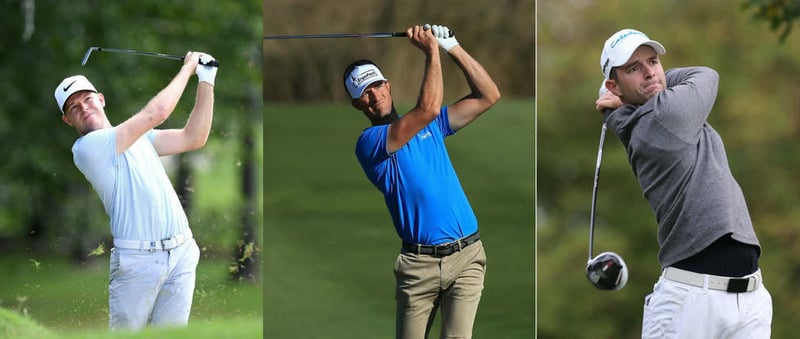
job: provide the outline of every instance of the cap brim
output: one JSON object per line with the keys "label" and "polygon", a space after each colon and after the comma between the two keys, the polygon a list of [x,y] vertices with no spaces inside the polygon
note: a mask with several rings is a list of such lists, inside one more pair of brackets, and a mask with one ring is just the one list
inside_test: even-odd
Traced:
{"label": "cap brim", "polygon": [[652,40],[649,41],[644,43],[641,45],[646,45],[651,47],[655,50],[658,55],[662,55],[666,54],[666,50],[663,45],[662,46],[659,42]]}
{"label": "cap brim", "polygon": [[361,87],[357,96],[353,97],[353,99],[357,99],[357,98],[361,97],[366,90],[369,86],[376,82],[383,81],[387,81],[386,79],[381,77],[382,78],[378,78],[372,79],[368,81]]}

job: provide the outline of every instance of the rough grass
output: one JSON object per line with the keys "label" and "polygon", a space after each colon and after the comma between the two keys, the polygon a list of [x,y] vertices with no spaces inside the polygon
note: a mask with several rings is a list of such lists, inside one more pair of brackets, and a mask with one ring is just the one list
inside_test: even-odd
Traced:
{"label": "rough grass", "polygon": [[213,339],[222,338],[263,338],[262,318],[258,317],[223,319],[195,322],[185,327],[157,328],[146,328],[138,332],[126,331],[111,332],[107,329],[94,329],[69,333],[64,333],[48,330],[28,317],[22,315],[17,312],[4,309],[0,309],[0,338],[35,339],[102,339],[177,338]]}
{"label": "rough grass", "polygon": [[[0,261],[0,306],[28,319],[60,337],[71,336],[78,338],[86,337],[87,333],[97,333],[98,337],[108,337],[108,296],[107,292],[108,274],[107,254],[81,267],[75,267],[68,259],[59,257],[32,258],[20,255],[4,255]],[[262,308],[262,287],[259,283],[230,281],[227,271],[227,262],[201,256],[189,327],[224,327],[230,322],[244,334],[261,330]],[[212,328],[207,328],[198,332],[213,332]],[[1,338],[13,337],[0,335]]]}
{"label": "rough grass", "polygon": [[52,337],[53,333],[49,331],[31,319],[16,312],[0,308],[0,338],[35,338]]}

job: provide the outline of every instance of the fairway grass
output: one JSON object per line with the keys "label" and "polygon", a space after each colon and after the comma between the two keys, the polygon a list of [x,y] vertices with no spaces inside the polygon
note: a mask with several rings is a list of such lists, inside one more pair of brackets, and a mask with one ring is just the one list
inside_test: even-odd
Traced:
{"label": "fairway grass", "polygon": [[[347,104],[285,104],[265,103],[265,228],[264,235],[265,281],[264,322],[265,336],[271,338],[394,338],[395,314],[393,264],[401,246],[381,195],[366,178],[354,154],[354,146],[359,133],[369,124],[366,118]],[[475,338],[534,338],[534,237],[533,100],[503,100],[471,125],[446,140],[453,164],[477,216],[487,259],[485,287],[474,328]],[[438,324],[430,337],[438,337]],[[398,111],[405,112],[410,107],[397,107]]]}

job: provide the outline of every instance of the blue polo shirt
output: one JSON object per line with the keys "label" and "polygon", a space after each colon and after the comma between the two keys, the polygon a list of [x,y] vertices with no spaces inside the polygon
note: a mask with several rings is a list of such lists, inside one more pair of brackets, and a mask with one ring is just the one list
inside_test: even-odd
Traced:
{"label": "blue polo shirt", "polygon": [[383,194],[397,233],[403,241],[429,245],[436,245],[457,240],[477,231],[477,220],[450,160],[444,142],[445,137],[455,134],[449,123],[447,106],[443,106],[437,118],[424,128],[404,146],[392,154],[387,153],[386,146],[389,125],[372,126],[364,130],[358,139],[356,146],[356,155],[367,177]]}

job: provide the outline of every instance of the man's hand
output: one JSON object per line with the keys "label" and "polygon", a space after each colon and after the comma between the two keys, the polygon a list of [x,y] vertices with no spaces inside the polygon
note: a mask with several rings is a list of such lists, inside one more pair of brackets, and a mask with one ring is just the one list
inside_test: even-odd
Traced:
{"label": "man's hand", "polygon": [[183,66],[187,66],[188,69],[192,70],[193,75],[196,68],[196,67],[199,62],[199,53],[195,52],[188,51],[184,57],[183,60]]}
{"label": "man's hand", "polygon": [[459,44],[454,35],[448,27],[439,25],[432,25],[432,33],[436,38],[438,43],[444,50],[449,52],[452,48]]}
{"label": "man's hand", "polygon": [[598,93],[599,97],[595,102],[596,108],[602,115],[606,109],[614,110],[619,107],[623,105],[623,104],[620,98],[612,93],[613,92],[608,91],[605,85],[605,80],[601,85]]}
{"label": "man's hand", "polygon": [[429,25],[424,26],[414,26],[407,29],[407,35],[413,44],[427,54],[429,54],[437,50],[437,40],[431,32]]}
{"label": "man's hand", "polygon": [[201,54],[199,60],[199,64],[197,65],[196,72],[199,81],[203,82],[207,82],[213,86],[215,85],[215,78],[218,68],[217,66],[213,66],[216,64],[215,59],[211,55],[205,54]]}

